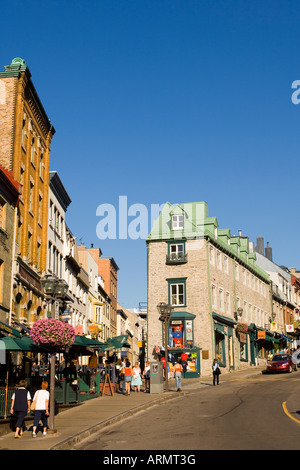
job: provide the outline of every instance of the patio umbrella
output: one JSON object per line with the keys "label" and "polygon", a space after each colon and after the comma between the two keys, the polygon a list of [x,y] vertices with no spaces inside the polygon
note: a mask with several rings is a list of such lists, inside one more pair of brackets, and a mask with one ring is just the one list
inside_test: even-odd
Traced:
{"label": "patio umbrella", "polygon": [[85,337],[86,336],[77,335],[76,334],[75,339],[70,348],[70,353],[75,353],[85,355],[89,355],[93,354],[95,350],[100,350],[102,347],[103,343],[102,343],[97,340]]}
{"label": "patio umbrella", "polygon": [[0,341],[0,349],[6,350],[9,351],[26,351],[28,350],[24,342],[21,341],[21,338],[11,337],[13,336],[6,336],[8,337],[1,338]]}
{"label": "patio umbrella", "polygon": [[[29,352],[42,352],[46,353],[49,351],[43,347],[36,345],[28,335],[25,335],[20,338],[18,338],[11,336],[7,336],[0,339],[0,351]],[[9,356],[7,363],[6,382],[6,396],[5,403],[7,403],[8,382],[9,376]],[[5,418],[6,416],[6,408],[5,410]]]}
{"label": "patio umbrella", "polygon": [[71,347],[75,346],[92,347],[97,347],[101,348],[101,347],[103,343],[102,343],[97,340],[85,337],[86,336],[77,335],[76,334],[75,339]]}

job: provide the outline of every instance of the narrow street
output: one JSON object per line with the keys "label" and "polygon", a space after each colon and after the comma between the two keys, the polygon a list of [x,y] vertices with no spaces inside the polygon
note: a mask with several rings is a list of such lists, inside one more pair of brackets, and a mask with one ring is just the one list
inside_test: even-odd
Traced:
{"label": "narrow street", "polygon": [[165,403],[146,411],[140,413],[132,418],[110,427],[87,441],[81,443],[80,450],[179,450],[300,450],[300,415],[294,412],[295,418],[299,420],[299,424],[284,411],[283,404],[290,401],[297,404],[297,396],[300,396],[300,371],[291,374],[273,375],[263,375],[250,379],[232,380],[214,387],[210,385],[204,388],[192,390],[184,393],[180,399]]}

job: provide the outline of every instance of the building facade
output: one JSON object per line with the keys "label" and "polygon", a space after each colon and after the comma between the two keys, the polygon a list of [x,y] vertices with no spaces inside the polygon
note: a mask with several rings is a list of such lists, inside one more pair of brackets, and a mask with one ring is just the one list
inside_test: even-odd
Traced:
{"label": "building facade", "polygon": [[[208,208],[206,202],[196,202],[177,205],[166,203],[159,217],[154,223],[147,240],[148,272],[148,327],[148,359],[159,358],[166,345],[169,349],[170,361],[183,355],[187,360],[187,377],[211,374],[212,360],[217,357],[223,367],[228,370],[247,367],[258,363],[260,357],[265,357],[274,346],[272,334],[266,331],[266,326],[271,320],[270,279],[268,274],[256,265],[256,256],[247,237],[240,236],[232,236],[229,229],[219,229],[217,219],[208,215]],[[171,304],[173,308],[168,332],[169,344],[164,345],[164,324],[160,321],[157,306],[161,302]]]}
{"label": "building facade", "polygon": [[104,288],[110,299],[110,323],[110,337],[114,337],[117,336],[117,284],[118,282],[117,275],[119,268],[115,261],[113,257],[102,257],[102,253],[99,248],[95,248],[92,246],[88,249],[91,254],[98,264],[98,272],[104,282]]}
{"label": "building facade", "polygon": [[0,73],[0,139],[1,143],[0,152],[0,163],[7,169],[13,172],[13,177],[21,186],[17,220],[13,292],[11,320],[20,322],[29,326],[45,312],[44,296],[40,282],[41,276],[46,272],[47,252],[48,202],[50,147],[55,130],[47,115],[31,80],[31,75],[29,69],[24,60],[17,58]]}
{"label": "building facade", "polygon": [[257,260],[257,264],[269,274],[271,285],[272,307],[272,323],[271,328],[279,342],[279,350],[284,348],[293,349],[293,344],[296,337],[295,332],[294,323],[299,320],[299,311],[297,307],[297,300],[295,288],[293,286],[293,280],[290,271],[284,266],[280,266],[273,261],[272,249],[268,242],[265,248],[263,237],[258,237],[255,249]]}
{"label": "building facade", "polygon": [[10,323],[10,315],[12,303],[13,267],[13,260],[15,255],[14,251],[15,243],[15,235],[17,216],[17,209],[19,197],[19,184],[13,179],[12,172],[7,170],[0,165],[0,321],[6,323]]}

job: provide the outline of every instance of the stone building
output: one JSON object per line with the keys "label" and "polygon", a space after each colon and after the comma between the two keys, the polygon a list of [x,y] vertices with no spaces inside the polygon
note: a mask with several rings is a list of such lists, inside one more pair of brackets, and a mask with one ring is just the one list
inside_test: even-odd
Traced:
{"label": "stone building", "polygon": [[242,368],[257,364],[260,357],[264,358],[274,347],[273,335],[266,328],[271,316],[270,283],[269,275],[256,265],[256,255],[251,248],[247,237],[240,236],[232,236],[229,229],[219,229],[217,219],[208,215],[208,208],[206,202],[196,202],[177,205],[166,203],[159,217],[154,223],[147,240],[148,272],[148,342],[148,356],[150,360],[159,359],[165,347],[163,325],[159,319],[157,305],[161,302],[172,304],[173,310],[168,330],[169,345],[169,358],[174,361],[178,357],[185,357],[187,361],[186,377],[194,377],[211,374],[212,360],[217,356],[222,366],[228,370]]}
{"label": "stone building", "polygon": [[45,313],[44,296],[40,281],[41,277],[46,271],[47,247],[48,211],[49,167],[50,157],[50,146],[55,130],[48,117],[32,82],[30,71],[24,60],[16,57],[11,64],[4,67],[5,71],[0,73],[0,163],[13,173],[13,178],[21,185],[21,193],[18,207],[16,244],[15,251],[15,267],[12,306],[12,320],[17,321],[29,326],[38,318]]}

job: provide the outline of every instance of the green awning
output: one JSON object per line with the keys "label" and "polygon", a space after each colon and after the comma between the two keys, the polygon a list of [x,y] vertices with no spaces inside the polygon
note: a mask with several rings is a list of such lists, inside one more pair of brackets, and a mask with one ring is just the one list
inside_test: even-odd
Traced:
{"label": "green awning", "polygon": [[4,331],[9,334],[19,338],[22,336],[20,332],[21,331],[19,331],[7,324],[1,321],[0,322],[0,331]]}
{"label": "green awning", "polygon": [[226,335],[227,337],[227,333],[226,332],[221,330],[222,329],[216,328],[215,327],[215,331],[219,333],[220,334],[225,336]]}
{"label": "green awning", "polygon": [[266,334],[265,337],[266,338],[259,338],[255,340],[258,341],[267,341],[275,343],[279,343],[279,340],[275,339],[275,338],[270,336]]}
{"label": "green awning", "polygon": [[223,316],[218,314],[214,312],[212,314],[213,319],[216,320],[221,323],[224,324],[232,326],[238,323],[232,318]]}
{"label": "green awning", "polygon": [[129,343],[127,341],[128,335],[122,335],[108,339],[105,343],[103,343],[101,348],[101,352],[110,351],[116,350],[124,348],[129,348],[131,347]]}
{"label": "green awning", "polygon": [[171,313],[171,320],[177,320],[175,319],[186,320],[192,320],[196,318],[196,315],[190,313],[185,311],[176,311]]}
{"label": "green awning", "polygon": [[24,337],[18,338],[10,336],[5,337],[0,339],[0,349],[5,349],[8,351],[21,351],[26,352],[24,351],[39,352],[48,352],[46,348],[42,346],[36,345],[29,336],[25,335]]}
{"label": "green awning", "polygon": [[96,348],[98,347],[101,348],[103,344],[97,340],[85,337],[85,336],[80,335],[76,335],[75,338],[75,339],[71,346],[93,347]]}

